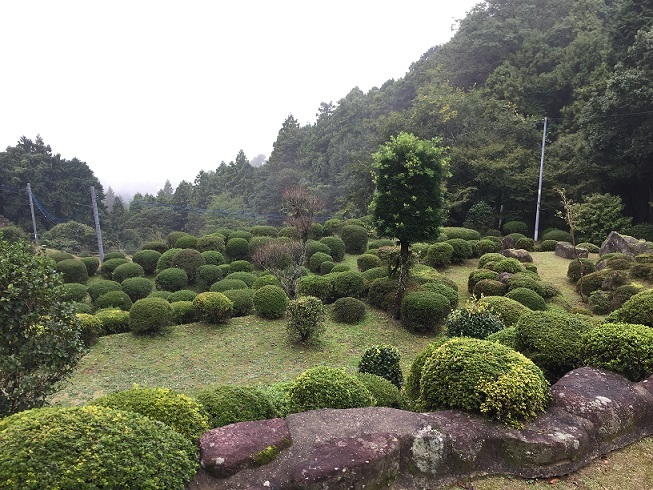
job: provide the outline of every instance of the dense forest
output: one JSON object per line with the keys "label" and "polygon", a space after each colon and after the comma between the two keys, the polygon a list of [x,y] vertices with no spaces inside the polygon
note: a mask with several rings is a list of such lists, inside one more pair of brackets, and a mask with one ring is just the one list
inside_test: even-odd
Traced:
{"label": "dense forest", "polygon": [[105,191],[84,162],[63,160],[40,140],[23,139],[0,155],[0,215],[29,231],[32,222],[23,197],[27,181],[47,213],[37,213],[40,227],[47,230],[61,217],[93,225],[87,186],[94,185],[98,191],[103,229],[115,244],[151,239],[177,229],[198,234],[223,226],[282,222],[281,199],[284,188],[302,184],[325,202],[324,216],[353,217],[367,214],[374,189],[370,172],[373,151],[402,130],[424,139],[438,137],[449,150],[450,164],[445,193],[448,225],[462,225],[471,206],[483,200],[493,208],[498,219],[522,219],[532,224],[535,213],[544,117],[547,121],[541,223],[554,227],[564,224],[555,216],[561,208],[558,189],[564,188],[570,199],[581,202],[595,192],[620,196],[633,223],[653,223],[653,45],[653,0],[492,0],[479,3],[460,23],[452,40],[423,53],[402,79],[388,81],[366,93],[355,87],[338,102],[320,102],[314,123],[303,126],[291,115],[283,122],[268,161],[260,167],[253,166],[242,151],[229,163],[222,162],[215,170],[200,171],[193,182],[182,181],[174,190],[169,183],[155,195],[137,195],[127,204],[110,189]]}

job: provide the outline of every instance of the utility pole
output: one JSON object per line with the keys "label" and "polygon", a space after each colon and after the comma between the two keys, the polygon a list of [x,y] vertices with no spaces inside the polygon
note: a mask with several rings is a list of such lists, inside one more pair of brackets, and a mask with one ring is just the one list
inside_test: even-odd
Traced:
{"label": "utility pole", "polygon": [[542,141],[541,150],[541,157],[539,175],[538,192],[536,213],[534,231],[534,241],[538,240],[541,197],[542,190],[543,170],[544,163],[545,145],[546,140],[547,124],[548,119],[545,115],[544,121],[544,125]]}
{"label": "utility pole", "polygon": [[35,243],[39,244],[38,243],[38,237],[36,224],[34,208],[32,192],[30,183],[27,183],[27,191],[29,202],[30,208],[33,227],[33,232]]}
{"label": "utility pole", "polygon": [[97,197],[96,192],[94,186],[89,187],[91,190],[92,206],[95,225],[97,238],[100,261],[100,264],[102,264],[104,259],[104,255],[102,237],[100,226],[98,210],[97,205]]}

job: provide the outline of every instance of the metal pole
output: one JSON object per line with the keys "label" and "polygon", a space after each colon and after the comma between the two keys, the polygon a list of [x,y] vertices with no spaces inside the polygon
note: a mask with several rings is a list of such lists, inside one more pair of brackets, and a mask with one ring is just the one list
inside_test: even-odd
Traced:
{"label": "metal pole", "polygon": [[534,240],[537,241],[538,239],[540,210],[541,200],[542,187],[543,171],[544,162],[545,146],[547,127],[547,123],[548,119],[545,115],[544,121],[544,125],[542,141],[541,150],[541,157],[539,175],[538,192],[536,213],[534,231]]}
{"label": "metal pole", "polygon": [[33,232],[35,243],[38,243],[38,237],[35,216],[34,207],[32,194],[31,187],[30,183],[27,183],[27,193],[28,195],[30,208],[33,227]]}
{"label": "metal pole", "polygon": [[100,226],[98,210],[97,205],[97,197],[96,192],[94,186],[91,186],[92,207],[95,224],[98,246],[99,253],[100,259],[100,264],[102,264],[104,259],[104,255],[102,237]]}

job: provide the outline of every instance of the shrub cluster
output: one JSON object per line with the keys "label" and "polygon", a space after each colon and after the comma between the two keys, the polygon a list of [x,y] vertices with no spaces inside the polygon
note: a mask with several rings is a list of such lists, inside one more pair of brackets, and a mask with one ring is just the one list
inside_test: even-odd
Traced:
{"label": "shrub cluster", "polygon": [[60,297],[62,301],[72,302],[83,302],[87,297],[87,288],[84,284],[76,283],[66,283],[61,286],[61,293]]}
{"label": "shrub cluster", "polygon": [[344,258],[346,247],[344,242],[341,238],[333,236],[326,236],[328,237],[321,238],[320,242],[328,247],[329,251],[327,253],[332,256],[335,262],[341,262]]}
{"label": "shrub cluster", "polygon": [[503,234],[507,235],[515,233],[519,233],[524,234],[528,233],[528,226],[525,222],[516,220],[508,221],[502,225]]}
{"label": "shrub cluster", "polygon": [[151,293],[154,288],[154,284],[153,281],[144,277],[132,277],[122,281],[121,285],[122,291],[128,295],[132,302],[145,298]]}
{"label": "shrub cluster", "polygon": [[369,254],[362,254],[357,257],[357,265],[360,272],[364,272],[370,269],[377,267],[381,267],[383,264],[381,260],[377,255]]}
{"label": "shrub cluster", "polygon": [[174,323],[178,325],[190,323],[197,321],[198,317],[197,313],[193,306],[192,301],[179,301],[170,304],[171,306]]}
{"label": "shrub cluster", "polygon": [[185,248],[175,255],[171,262],[171,266],[182,270],[186,272],[189,282],[194,283],[198,269],[207,263],[203,255],[199,251],[192,248]]}
{"label": "shrub cluster", "polygon": [[653,290],[645,290],[634,295],[629,299],[618,309],[612,312],[606,319],[607,322],[619,323],[640,324],[649,327],[653,327]]}
{"label": "shrub cluster", "polygon": [[77,313],[76,316],[81,326],[81,338],[87,348],[88,347],[97,343],[98,337],[104,334],[104,330],[102,325],[102,321],[92,314],[81,313]]}
{"label": "shrub cluster", "polygon": [[479,304],[487,307],[487,309],[499,318],[506,327],[511,327],[515,325],[522,315],[532,310],[517,301],[513,299],[502,296],[492,296],[479,299]]}
{"label": "shrub cluster", "polygon": [[466,260],[472,258],[474,255],[473,247],[471,242],[460,238],[456,238],[452,239],[448,239],[445,243],[451,245],[453,249],[453,253],[451,257],[451,264],[462,264]]}
{"label": "shrub cluster", "polygon": [[115,268],[119,266],[128,262],[128,260],[123,258],[116,258],[112,259],[106,259],[102,264],[100,268],[100,272],[103,278],[108,279],[112,279],[112,275]]}
{"label": "shrub cluster", "polygon": [[249,255],[249,242],[245,238],[235,237],[230,237],[226,245],[226,253],[228,257],[232,260],[246,260]]}
{"label": "shrub cluster", "polygon": [[130,314],[129,312],[114,308],[96,310],[95,317],[101,321],[103,329],[106,334],[115,334],[127,332],[130,330],[129,321]]}
{"label": "shrub cluster", "polygon": [[311,272],[315,273],[319,273],[321,264],[328,261],[332,262],[333,258],[326,253],[322,252],[316,252],[311,255],[308,261],[308,265]]}
{"label": "shrub cluster", "polygon": [[87,273],[89,277],[94,276],[98,270],[100,265],[98,258],[94,257],[82,257],[79,259],[83,262],[87,269]]}
{"label": "shrub cluster", "polygon": [[370,373],[381,377],[389,381],[399,389],[400,389],[403,383],[403,375],[400,366],[400,353],[396,347],[389,345],[375,345],[366,349],[361,358],[358,365],[358,373]]}
{"label": "shrub cluster", "polygon": [[505,297],[512,299],[533,310],[546,310],[546,303],[544,298],[531,289],[522,287],[518,287],[506,293]]}

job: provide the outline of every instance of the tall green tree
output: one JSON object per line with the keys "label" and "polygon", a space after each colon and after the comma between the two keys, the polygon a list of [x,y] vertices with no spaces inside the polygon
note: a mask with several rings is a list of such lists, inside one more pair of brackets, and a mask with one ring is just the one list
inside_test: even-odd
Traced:
{"label": "tall green tree", "polygon": [[436,238],[442,223],[442,180],[448,165],[445,148],[441,147],[438,140],[427,141],[421,140],[411,134],[402,132],[385,144],[373,155],[374,163],[373,169],[376,188],[372,203],[372,211],[373,221],[380,236],[397,239],[400,246],[400,277],[392,314],[398,319],[402,299],[406,288],[409,270],[410,243]]}

